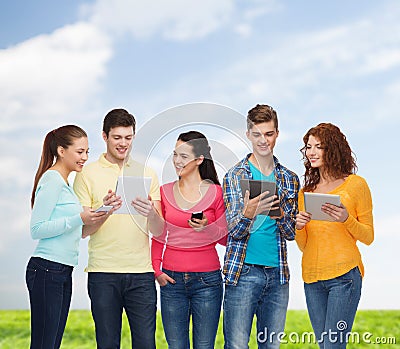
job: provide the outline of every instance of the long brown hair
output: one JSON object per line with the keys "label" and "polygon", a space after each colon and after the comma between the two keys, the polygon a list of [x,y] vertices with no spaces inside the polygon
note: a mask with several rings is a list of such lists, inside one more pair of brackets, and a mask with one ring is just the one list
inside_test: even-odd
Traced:
{"label": "long brown hair", "polygon": [[200,164],[199,169],[200,176],[202,180],[210,180],[215,184],[220,185],[218,178],[217,172],[211,155],[211,148],[205,135],[200,132],[196,131],[188,131],[179,135],[177,140],[187,143],[193,147],[193,152],[196,158],[203,156],[204,158],[203,162]]}
{"label": "long brown hair", "polygon": [[58,128],[49,132],[44,139],[40,163],[39,164],[38,169],[35,176],[33,188],[31,196],[31,207],[33,207],[35,199],[35,195],[38,183],[42,175],[46,171],[54,164],[58,157],[57,149],[60,146],[66,149],[73,143],[74,139],[78,139],[83,137],[87,137],[86,132],[81,128],[75,125],[66,125]]}
{"label": "long brown hair", "polygon": [[357,169],[355,157],[351,149],[345,136],[338,127],[330,123],[321,123],[310,129],[303,137],[304,146],[301,150],[305,167],[304,182],[304,191],[314,191],[320,180],[320,172],[318,168],[313,168],[306,155],[307,144],[310,136],[313,136],[320,141],[323,152],[323,158],[324,170],[328,176],[330,176],[336,179],[345,177],[356,172]]}

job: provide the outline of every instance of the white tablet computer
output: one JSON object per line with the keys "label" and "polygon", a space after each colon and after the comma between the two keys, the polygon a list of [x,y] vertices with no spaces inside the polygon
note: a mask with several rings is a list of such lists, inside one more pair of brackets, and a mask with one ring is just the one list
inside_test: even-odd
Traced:
{"label": "white tablet computer", "polygon": [[304,192],[304,199],[305,211],[312,214],[312,220],[334,221],[332,217],[325,213],[321,211],[322,204],[329,203],[340,207],[340,195],[328,194],[318,193]]}
{"label": "white tablet computer", "polygon": [[116,195],[121,196],[122,202],[122,206],[113,214],[138,214],[137,212],[131,204],[132,200],[138,197],[147,198],[150,190],[151,181],[151,177],[120,176],[118,179],[116,191]]}

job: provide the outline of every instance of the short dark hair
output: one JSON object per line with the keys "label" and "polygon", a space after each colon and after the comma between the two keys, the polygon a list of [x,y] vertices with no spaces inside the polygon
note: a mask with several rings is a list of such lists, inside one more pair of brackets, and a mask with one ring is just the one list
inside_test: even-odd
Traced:
{"label": "short dark hair", "polygon": [[133,132],[135,135],[135,130],[136,122],[134,116],[127,111],[127,110],[120,108],[116,109],[114,109],[108,112],[104,119],[103,124],[103,131],[106,135],[108,138],[109,132],[112,128],[123,126],[121,127],[127,127],[132,126],[133,128]]}
{"label": "short dark hair", "polygon": [[248,111],[247,122],[247,129],[250,130],[254,125],[261,124],[261,123],[273,121],[274,123],[275,128],[278,132],[278,119],[276,111],[270,106],[269,105],[265,105],[257,104],[257,105]]}

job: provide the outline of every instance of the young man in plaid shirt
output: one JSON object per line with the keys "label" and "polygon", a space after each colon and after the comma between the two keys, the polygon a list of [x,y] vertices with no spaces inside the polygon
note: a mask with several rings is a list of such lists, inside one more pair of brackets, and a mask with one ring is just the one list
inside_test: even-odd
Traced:
{"label": "young man in plaid shirt", "polygon": [[[225,276],[224,325],[225,349],[242,349],[248,347],[253,317],[257,315],[257,340],[259,348],[279,348],[279,333],[284,331],[289,292],[289,272],[287,260],[286,240],[295,240],[295,217],[297,213],[297,200],[299,188],[299,180],[297,175],[283,166],[272,153],[279,133],[277,115],[274,109],[267,105],[257,105],[248,112],[246,134],[252,145],[252,152],[227,172],[223,182],[225,206],[229,232],[223,271]],[[243,197],[240,183],[240,179],[254,179],[275,182],[278,190],[275,196],[265,192],[250,200],[248,190]],[[276,209],[280,210],[280,214],[270,217],[264,213]]]}

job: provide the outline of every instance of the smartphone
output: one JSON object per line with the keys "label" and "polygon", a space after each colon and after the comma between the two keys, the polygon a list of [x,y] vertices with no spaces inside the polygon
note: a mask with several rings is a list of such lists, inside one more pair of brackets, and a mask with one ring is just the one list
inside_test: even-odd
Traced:
{"label": "smartphone", "polygon": [[110,211],[113,207],[114,206],[108,205],[104,205],[95,210],[95,212],[106,212]]}
{"label": "smartphone", "polygon": [[191,220],[193,220],[193,218],[198,219],[200,219],[200,221],[203,217],[203,211],[199,211],[201,212],[193,212],[191,215]]}

